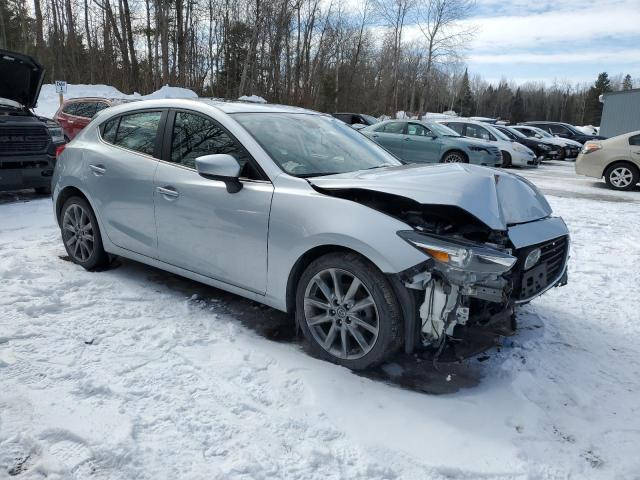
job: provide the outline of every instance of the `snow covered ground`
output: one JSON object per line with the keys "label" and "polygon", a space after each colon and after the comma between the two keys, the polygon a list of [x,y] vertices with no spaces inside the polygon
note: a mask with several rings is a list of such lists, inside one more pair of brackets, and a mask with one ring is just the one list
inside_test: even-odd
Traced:
{"label": "snow covered ground", "polygon": [[310,357],[277,312],[223,292],[126,260],[109,271],[90,273],[67,261],[52,214],[50,198],[0,195],[0,478],[99,479],[485,479],[640,478],[640,293],[640,191],[621,194],[604,189],[599,182],[573,175],[572,164],[555,162],[535,170],[520,171],[546,191],[556,214],[562,215],[573,233],[569,285],[552,291],[523,308],[519,316],[520,332],[487,355],[456,364],[441,364],[439,372],[417,359],[400,358],[365,377]]}

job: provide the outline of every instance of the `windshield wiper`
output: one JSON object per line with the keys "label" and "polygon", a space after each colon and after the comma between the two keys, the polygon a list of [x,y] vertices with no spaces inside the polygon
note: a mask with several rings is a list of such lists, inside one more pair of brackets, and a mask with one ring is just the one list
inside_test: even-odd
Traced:
{"label": "windshield wiper", "polygon": [[346,173],[344,172],[315,172],[311,173],[297,174],[292,174],[300,178],[305,178],[323,176],[334,175],[342,173]]}

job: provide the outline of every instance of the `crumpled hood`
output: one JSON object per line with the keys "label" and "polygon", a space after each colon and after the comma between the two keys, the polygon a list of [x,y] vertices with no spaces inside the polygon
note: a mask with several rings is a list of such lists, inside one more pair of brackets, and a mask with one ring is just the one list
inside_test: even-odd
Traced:
{"label": "crumpled hood", "polygon": [[408,198],[424,205],[445,205],[456,206],[465,210],[494,230],[506,230],[509,225],[529,222],[547,217],[552,213],[552,209],[544,197],[533,184],[519,176],[495,169],[467,164],[452,164],[418,165],[414,164],[360,171],[308,179],[311,184],[321,189],[335,190],[346,189],[356,189],[377,191]]}
{"label": "crumpled hood", "polygon": [[29,56],[5,50],[0,49],[0,97],[17,102],[27,108],[34,108],[37,102],[44,76],[44,69],[36,60]]}

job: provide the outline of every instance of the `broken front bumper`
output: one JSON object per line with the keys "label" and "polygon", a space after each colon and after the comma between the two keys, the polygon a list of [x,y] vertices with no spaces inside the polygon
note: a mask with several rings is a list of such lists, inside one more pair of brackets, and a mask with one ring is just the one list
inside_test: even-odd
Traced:
{"label": "broken front bumper", "polygon": [[414,345],[437,346],[451,336],[457,326],[487,326],[513,317],[517,305],[526,303],[556,286],[565,284],[567,279],[566,271],[569,254],[569,231],[561,218],[553,217],[513,226],[508,229],[509,247],[503,251],[516,260],[508,269],[500,272],[485,268],[480,264],[475,264],[475,269],[455,268],[443,264],[434,258],[406,272],[401,276],[404,287],[412,292],[415,304],[413,311],[414,318],[408,322],[408,329],[405,340],[409,352]]}

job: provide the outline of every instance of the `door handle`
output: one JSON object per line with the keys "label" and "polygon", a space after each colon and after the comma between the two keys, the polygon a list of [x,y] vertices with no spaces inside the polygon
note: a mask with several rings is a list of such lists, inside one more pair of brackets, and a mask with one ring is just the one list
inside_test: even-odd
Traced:
{"label": "door handle", "polygon": [[374,134],[372,134],[372,138],[378,138],[379,136],[380,135]]}
{"label": "door handle", "polygon": [[175,198],[179,197],[179,192],[178,192],[172,187],[167,186],[165,187],[158,187],[156,188],[157,192],[165,196]]}
{"label": "door handle", "polygon": [[99,165],[89,164],[89,167],[97,177],[105,174],[106,170],[106,169],[103,165],[97,164]]}
{"label": "door handle", "polygon": [[405,136],[404,141],[409,141],[412,139],[410,137],[406,137]]}

